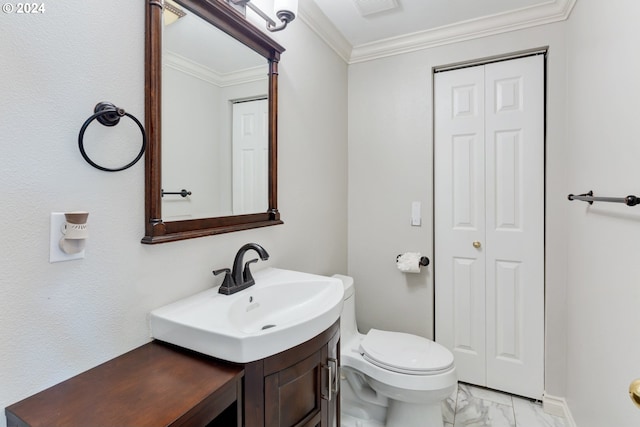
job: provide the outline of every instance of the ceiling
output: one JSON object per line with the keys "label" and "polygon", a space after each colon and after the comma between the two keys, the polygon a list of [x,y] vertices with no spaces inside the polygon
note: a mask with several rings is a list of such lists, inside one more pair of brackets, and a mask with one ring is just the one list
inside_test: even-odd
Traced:
{"label": "ceiling", "polygon": [[[419,49],[506,32],[567,19],[576,0],[299,0],[301,12],[300,16],[327,40],[350,63],[363,61]],[[329,30],[322,31],[327,25],[340,34],[336,38]]]}

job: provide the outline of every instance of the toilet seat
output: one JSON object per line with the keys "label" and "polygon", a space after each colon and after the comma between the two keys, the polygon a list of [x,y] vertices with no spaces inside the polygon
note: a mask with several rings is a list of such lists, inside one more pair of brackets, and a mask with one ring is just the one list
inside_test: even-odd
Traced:
{"label": "toilet seat", "polygon": [[433,375],[451,369],[454,364],[453,354],[441,345],[425,338],[410,334],[371,329],[360,343],[359,352],[365,360],[379,367],[395,372],[412,375]]}

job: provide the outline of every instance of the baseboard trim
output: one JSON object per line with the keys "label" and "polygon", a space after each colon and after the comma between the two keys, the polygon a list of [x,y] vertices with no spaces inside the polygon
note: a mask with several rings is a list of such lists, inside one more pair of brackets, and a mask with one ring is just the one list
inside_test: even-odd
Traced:
{"label": "baseboard trim", "polygon": [[577,427],[570,410],[565,399],[561,397],[552,396],[545,393],[543,396],[543,410],[547,413],[557,416],[563,417],[566,421],[568,427]]}

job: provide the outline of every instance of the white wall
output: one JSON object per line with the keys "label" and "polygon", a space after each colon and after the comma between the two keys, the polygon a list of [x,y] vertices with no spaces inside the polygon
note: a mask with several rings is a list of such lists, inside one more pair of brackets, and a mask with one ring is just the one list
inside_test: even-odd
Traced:
{"label": "white wall", "polygon": [[[433,334],[433,267],[429,266],[418,275],[401,274],[395,267],[395,255],[407,251],[419,251],[433,259],[433,206],[432,149],[433,145],[432,74],[433,67],[545,46],[549,46],[548,61],[546,175],[547,194],[546,203],[546,389],[549,394],[564,396],[566,324],[566,265],[567,261],[566,200],[566,165],[567,153],[565,119],[566,109],[566,62],[564,25],[560,23],[430,49],[349,66],[349,273],[355,280],[359,326],[365,331],[372,327],[414,333],[431,338]],[[415,200],[422,202],[422,227],[410,227],[411,202]]]}
{"label": "white wall", "polygon": [[[637,326],[640,309],[640,208],[614,204],[595,204],[590,207],[585,203],[571,202],[569,208],[569,245],[567,389],[566,395],[577,425],[581,427],[599,427],[604,426],[631,427],[640,425],[640,412],[631,402],[627,393],[630,382],[640,376],[640,337]],[[638,115],[640,111],[640,57],[638,53],[640,5],[636,0],[605,2],[579,0],[568,23],[568,125],[570,132],[569,182],[571,192],[578,193],[593,190],[596,195],[623,196],[640,193],[640,141],[638,137]]]}
{"label": "white wall", "polygon": [[[277,266],[325,274],[346,273],[346,92],[347,66],[300,21],[294,22],[278,39],[287,49],[280,64],[279,205],[285,225],[151,246],[139,244],[144,232],[144,162],[120,173],[105,173],[92,168],[81,158],[77,145],[78,131],[98,101],[110,101],[144,120],[144,1],[116,0],[101,3],[71,0],[62,2],[47,2],[45,14],[30,16],[0,14],[0,123],[2,146],[0,177],[3,199],[0,210],[3,223],[0,244],[0,404],[2,408],[149,341],[145,316],[149,310],[217,284],[210,271],[231,265],[236,249],[248,241],[262,243],[272,258],[255,266]],[[49,212],[88,209],[90,233],[85,260],[49,264]],[[104,156],[114,155],[113,163],[128,159],[120,154],[139,142],[135,133],[128,135],[122,126],[94,132],[89,144],[107,146]]]}

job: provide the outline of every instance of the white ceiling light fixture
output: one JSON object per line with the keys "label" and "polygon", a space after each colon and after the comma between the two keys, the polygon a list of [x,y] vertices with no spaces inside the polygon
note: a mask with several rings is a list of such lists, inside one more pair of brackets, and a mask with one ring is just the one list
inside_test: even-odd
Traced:
{"label": "white ceiling light fixture", "polygon": [[399,6],[396,0],[353,0],[357,7],[360,13],[363,17],[391,10],[397,9]]}
{"label": "white ceiling light fixture", "polygon": [[242,7],[248,7],[266,21],[266,27],[269,31],[274,32],[283,30],[290,22],[294,20],[297,14],[298,6],[298,0],[274,0],[274,13],[281,23],[279,25],[264,12],[251,2],[251,0],[228,0],[228,3]]}
{"label": "white ceiling light fixture", "polygon": [[164,1],[163,15],[164,25],[167,26],[175,22],[180,18],[186,16],[186,12],[182,9],[175,3],[169,0]]}

